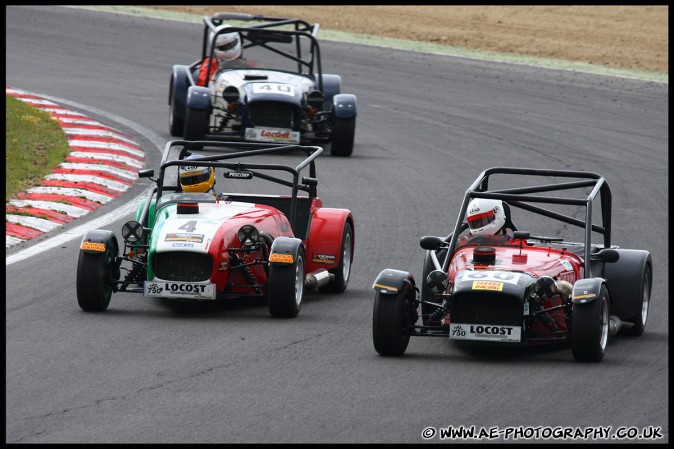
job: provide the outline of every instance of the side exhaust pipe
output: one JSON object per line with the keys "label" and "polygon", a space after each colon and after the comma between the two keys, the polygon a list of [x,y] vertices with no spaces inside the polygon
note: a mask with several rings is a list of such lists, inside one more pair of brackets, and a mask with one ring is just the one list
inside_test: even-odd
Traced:
{"label": "side exhaust pipe", "polygon": [[319,269],[311,273],[306,274],[304,284],[306,289],[312,289],[320,287],[328,283],[334,279],[334,274],[329,273],[326,269]]}
{"label": "side exhaust pipe", "polygon": [[617,316],[611,315],[609,321],[609,338],[614,336],[623,329],[629,327],[629,324],[625,323]]}

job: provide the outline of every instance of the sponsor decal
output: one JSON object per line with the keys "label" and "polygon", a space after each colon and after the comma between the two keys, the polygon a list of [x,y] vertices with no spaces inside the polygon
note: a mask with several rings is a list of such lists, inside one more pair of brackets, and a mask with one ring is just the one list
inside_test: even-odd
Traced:
{"label": "sponsor decal", "polygon": [[182,242],[173,242],[170,246],[176,248],[174,247],[192,248],[194,247],[194,243]]}
{"label": "sponsor decal", "polygon": [[226,178],[233,179],[252,179],[254,175],[253,174],[252,172],[248,171],[228,171],[224,173],[224,177]]}
{"label": "sponsor decal", "polygon": [[105,252],[106,247],[104,243],[86,242],[82,242],[81,247],[79,247],[83,250],[96,251],[101,252]]}
{"label": "sponsor decal", "polygon": [[291,264],[295,261],[292,254],[284,254],[272,253],[269,258],[269,262],[278,263],[286,263]]}
{"label": "sponsor decal", "polygon": [[250,141],[265,142],[295,143],[299,143],[300,139],[300,132],[291,130],[271,128],[247,128],[244,135],[246,140]]}
{"label": "sponsor decal", "polygon": [[468,324],[452,323],[450,326],[450,339],[462,340],[485,341],[514,342],[521,342],[521,326],[515,326],[494,325],[484,324],[480,325],[476,324]]}
{"label": "sponsor decal", "polygon": [[336,262],[336,256],[332,255],[328,255],[318,254],[313,257],[312,261],[313,263],[322,264],[335,264]]}
{"label": "sponsor decal", "polygon": [[564,267],[567,271],[573,271],[573,267],[571,263],[568,261],[564,259],[560,259],[560,262]]}
{"label": "sponsor decal", "polygon": [[189,242],[202,243],[204,238],[204,234],[180,233],[167,233],[165,239],[168,242],[185,241]]}
{"label": "sponsor decal", "polygon": [[163,297],[203,299],[215,299],[215,284],[200,284],[190,283],[168,282],[158,281],[160,282],[144,281],[144,296],[156,296]]}
{"label": "sponsor decal", "polygon": [[472,288],[474,290],[482,290],[499,291],[503,291],[503,282],[487,281],[473,281]]}

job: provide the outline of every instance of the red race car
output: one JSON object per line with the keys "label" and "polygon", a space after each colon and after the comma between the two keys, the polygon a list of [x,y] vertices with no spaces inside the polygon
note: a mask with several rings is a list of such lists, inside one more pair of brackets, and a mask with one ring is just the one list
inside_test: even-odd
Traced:
{"label": "red race car", "polygon": [[[649,251],[619,248],[611,243],[611,191],[605,178],[593,173],[561,170],[544,170],[520,168],[492,168],[482,172],[466,192],[454,230],[446,237],[424,236],[419,243],[426,252],[421,285],[417,286],[414,277],[407,271],[384,269],[374,281],[373,343],[377,352],[386,356],[403,355],[411,336],[438,336],[466,344],[523,345],[569,342],[573,356],[577,361],[600,361],[604,356],[608,340],[619,332],[639,337],[644,331],[648,314],[653,272],[653,263]],[[533,230],[550,229],[554,232],[568,228],[576,229],[581,244],[562,237],[535,236]],[[531,218],[525,230],[518,230],[510,210],[515,209]],[[490,189],[497,180],[506,187]],[[566,196],[569,191],[580,193],[575,197]],[[602,243],[591,243],[595,235]]]}
{"label": "red race car", "polygon": [[[319,147],[246,143],[173,141],[166,144],[157,180],[153,170],[140,171],[139,176],[156,182],[138,208],[136,219],[125,224],[121,232],[124,244],[121,254],[118,239],[111,230],[89,230],[82,240],[77,271],[77,294],[79,306],[86,311],[102,311],[108,308],[112,292],[137,292],[149,297],[161,297],[185,301],[202,301],[245,296],[267,298],[271,316],[294,317],[299,313],[306,289],[314,288],[339,294],[347,288],[354,251],[355,224],[353,214],[347,209],[325,208],[318,196],[315,160],[323,150]],[[220,191],[214,183],[221,175],[228,190],[238,184],[267,187],[271,181],[289,194],[236,193]],[[277,163],[294,158],[300,162],[296,166]],[[266,163],[255,162],[262,157],[268,158]]]}

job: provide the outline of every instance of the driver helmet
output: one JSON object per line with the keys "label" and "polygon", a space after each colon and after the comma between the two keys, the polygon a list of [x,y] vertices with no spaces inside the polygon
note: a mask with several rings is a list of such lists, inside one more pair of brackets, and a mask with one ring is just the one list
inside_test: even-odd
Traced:
{"label": "driver helmet", "polygon": [[[180,184],[184,192],[190,193],[199,192],[204,193],[209,191],[214,187],[215,181],[215,173],[212,167],[201,167],[186,165],[179,166],[178,175]],[[185,161],[202,157],[202,155],[192,154],[185,159]]]}
{"label": "driver helmet", "polygon": [[477,198],[473,200],[469,203],[466,216],[471,235],[495,235],[502,229],[506,222],[505,210],[502,201],[498,200]]}
{"label": "driver helmet", "polygon": [[[221,62],[225,62],[234,60],[240,57],[242,51],[241,40],[238,32],[231,32],[229,33],[222,33],[215,37],[215,41],[214,54],[216,59]],[[210,37],[211,43],[215,35],[222,30],[229,28],[229,25],[220,25],[211,32]]]}

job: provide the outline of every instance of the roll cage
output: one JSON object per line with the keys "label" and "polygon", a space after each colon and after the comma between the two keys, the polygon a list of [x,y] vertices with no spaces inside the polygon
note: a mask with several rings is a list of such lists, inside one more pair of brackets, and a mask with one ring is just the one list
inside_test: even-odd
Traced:
{"label": "roll cage", "polygon": [[[307,230],[307,223],[300,223],[299,218],[308,219],[308,214],[298,214],[300,199],[306,198],[308,202],[317,197],[317,184],[315,160],[323,151],[321,147],[311,146],[234,142],[173,140],[166,144],[161,160],[158,179],[154,180],[157,186],[150,188],[139,222],[147,228],[152,198],[158,206],[162,197],[168,192],[183,192],[177,179],[173,182],[167,180],[166,169],[186,164],[181,155],[193,150],[203,153],[212,153],[219,150],[229,150],[229,153],[207,155],[189,160],[189,166],[221,168],[249,173],[254,177],[280,184],[291,188],[289,213],[286,214],[295,235],[301,238]],[[243,162],[239,159],[265,155],[276,155],[303,152],[307,157],[295,167],[281,164],[257,163]],[[181,203],[200,202],[199,194],[194,195],[186,194],[180,199]],[[258,170],[285,172],[292,174],[292,181]],[[151,178],[155,174],[153,169],[139,171],[139,177]],[[181,147],[180,155],[177,160],[169,160],[176,147]],[[309,166],[309,176],[299,176]],[[307,197],[299,197],[299,191],[307,192]],[[262,197],[257,197],[259,202],[264,204]],[[228,162],[235,158],[237,162]]]}
{"label": "roll cage", "polygon": [[[454,254],[470,201],[475,198],[495,199],[505,201],[509,205],[572,225],[584,228],[584,278],[591,277],[590,255],[592,250],[591,233],[596,232],[603,235],[603,248],[611,248],[611,192],[608,184],[602,176],[591,172],[501,167],[493,167],[482,172],[466,191],[454,230],[447,238],[449,242],[446,256],[441,268],[446,273]],[[498,174],[525,175],[544,177],[577,178],[573,181],[552,183],[497,190],[489,190],[490,176]],[[585,207],[585,219],[583,220],[537,206],[529,203],[577,205]],[[591,188],[590,193],[583,197],[560,197],[533,195],[539,193],[563,191],[579,188]],[[601,225],[592,223],[593,202],[599,197],[601,210]]]}
{"label": "roll cage", "polygon": [[[192,70],[196,69],[203,60],[208,57],[208,67],[206,80],[210,78],[214,70],[212,66],[215,38],[211,42],[208,36],[227,20],[240,21],[262,21],[266,23],[247,27],[241,27],[231,26],[216,33],[216,36],[225,33],[238,32],[242,40],[242,46],[243,50],[255,47],[262,47],[272,52],[287,58],[297,63],[297,74],[308,76],[314,75],[318,83],[318,89],[323,93],[322,67],[321,63],[320,48],[316,36],[319,28],[318,24],[312,24],[300,19],[275,18],[241,13],[215,13],[212,17],[203,17],[204,27],[201,59],[190,66],[190,79]],[[291,47],[286,51],[269,45],[269,43],[289,44]],[[308,55],[303,55],[302,46],[304,39],[309,43]],[[191,85],[197,84],[191,78]]]}

